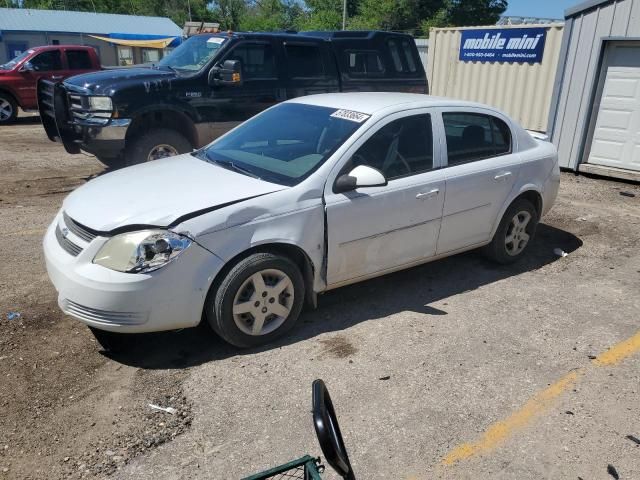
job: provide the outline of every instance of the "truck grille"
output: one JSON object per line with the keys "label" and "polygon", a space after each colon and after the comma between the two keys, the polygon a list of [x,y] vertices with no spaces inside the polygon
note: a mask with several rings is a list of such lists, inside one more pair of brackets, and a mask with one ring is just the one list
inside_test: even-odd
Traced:
{"label": "truck grille", "polygon": [[86,98],[79,95],[70,94],[68,97],[69,111],[73,120],[85,120],[90,117],[87,106],[85,104]]}

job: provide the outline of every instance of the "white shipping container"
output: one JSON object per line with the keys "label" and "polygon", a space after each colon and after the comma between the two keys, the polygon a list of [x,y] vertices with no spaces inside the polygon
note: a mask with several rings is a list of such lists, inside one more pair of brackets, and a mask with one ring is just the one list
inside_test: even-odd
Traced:
{"label": "white shipping container", "polygon": [[[506,112],[527,129],[546,132],[549,112],[563,32],[563,23],[556,24],[451,28],[438,28],[430,30],[427,71],[429,94],[479,102],[494,106]],[[545,46],[541,63],[461,61],[459,57],[461,34],[462,30],[481,29],[537,28],[546,28]]]}

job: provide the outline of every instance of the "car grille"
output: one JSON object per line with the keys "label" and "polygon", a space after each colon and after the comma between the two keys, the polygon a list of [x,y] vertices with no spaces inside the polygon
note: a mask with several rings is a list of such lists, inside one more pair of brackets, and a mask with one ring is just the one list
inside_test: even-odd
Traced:
{"label": "car grille", "polygon": [[60,226],[61,225],[57,225],[55,233],[59,244],[66,252],[75,257],[84,249],[77,245],[65,237]]}
{"label": "car grille", "polygon": [[147,322],[147,314],[140,312],[117,312],[97,309],[88,307],[66,299],[61,300],[61,307],[66,313],[83,320],[94,322],[116,325],[139,325]]}
{"label": "car grille", "polygon": [[78,223],[71,218],[64,212],[63,214],[64,223],[68,229],[80,238],[89,243],[97,237],[97,234],[92,230]]}

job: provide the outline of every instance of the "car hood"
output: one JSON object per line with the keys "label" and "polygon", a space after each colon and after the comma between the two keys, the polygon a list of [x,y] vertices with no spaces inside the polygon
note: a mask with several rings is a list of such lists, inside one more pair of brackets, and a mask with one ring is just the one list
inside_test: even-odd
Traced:
{"label": "car hood", "polygon": [[67,215],[77,222],[99,232],[108,232],[143,226],[169,227],[187,218],[251,198],[287,188],[281,185],[267,182],[208,163],[189,154],[163,159],[123,169],[97,177],[74,191],[64,200],[63,209]]}
{"label": "car hood", "polygon": [[162,70],[147,68],[124,67],[98,71],[77,75],[64,80],[64,84],[72,90],[85,92],[90,94],[105,95],[109,95],[118,90],[132,86],[143,86],[150,89],[152,85],[156,88],[163,83],[169,82],[177,77],[175,73],[169,70]]}

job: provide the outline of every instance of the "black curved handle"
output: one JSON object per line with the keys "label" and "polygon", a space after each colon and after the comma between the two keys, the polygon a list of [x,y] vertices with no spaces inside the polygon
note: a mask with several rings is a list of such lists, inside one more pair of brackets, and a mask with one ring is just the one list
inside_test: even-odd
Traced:
{"label": "black curved handle", "polygon": [[341,433],[331,398],[325,384],[321,379],[316,379],[312,385],[312,408],[314,425],[319,443],[325,458],[334,470],[345,480],[355,480],[355,479]]}

